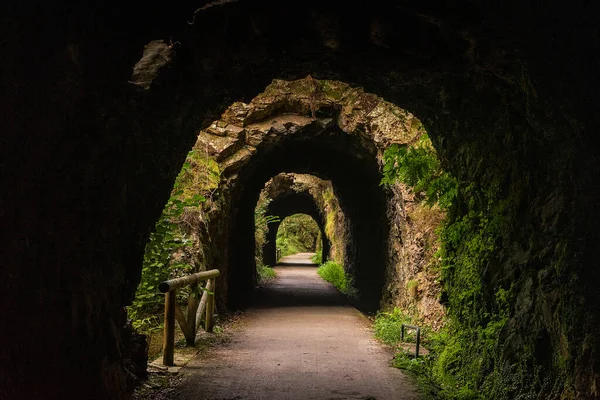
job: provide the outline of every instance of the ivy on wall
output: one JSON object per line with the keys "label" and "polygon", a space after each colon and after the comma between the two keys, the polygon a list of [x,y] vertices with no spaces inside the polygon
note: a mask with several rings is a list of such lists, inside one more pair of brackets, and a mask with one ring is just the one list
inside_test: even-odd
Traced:
{"label": "ivy on wall", "polygon": [[[438,398],[453,399],[504,398],[509,389],[505,366],[499,363],[500,345],[499,336],[508,319],[512,297],[512,286],[485,289],[482,277],[485,270],[497,253],[508,230],[505,216],[509,201],[501,199],[498,186],[494,184],[483,186],[470,183],[460,183],[443,169],[436,153],[427,135],[423,134],[412,146],[402,146],[392,145],[384,154],[384,164],[382,184],[391,185],[399,181],[411,187],[416,196],[430,205],[436,204],[447,211],[447,217],[438,229],[441,245],[437,257],[441,260],[440,277],[445,291],[441,299],[447,307],[447,320],[443,329],[438,332],[428,331],[426,342],[431,354],[418,360],[411,360],[405,355],[398,355],[396,365],[417,372],[421,382],[426,381],[429,393]],[[378,315],[376,327],[389,326],[398,323],[397,315],[400,311]]]}
{"label": "ivy on wall", "polygon": [[[158,290],[159,282],[195,272],[203,268],[191,258],[177,255],[184,254],[187,249],[202,247],[192,232],[192,225],[203,218],[203,207],[211,193],[217,186],[220,178],[218,164],[207,156],[201,149],[195,147],[189,152],[181,170],[177,177],[166,205],[151,234],[145,249],[141,280],[132,304],[128,309],[128,314],[134,327],[142,333],[150,333],[161,328],[164,297]],[[184,290],[180,290],[178,294],[180,298],[188,298]]]}

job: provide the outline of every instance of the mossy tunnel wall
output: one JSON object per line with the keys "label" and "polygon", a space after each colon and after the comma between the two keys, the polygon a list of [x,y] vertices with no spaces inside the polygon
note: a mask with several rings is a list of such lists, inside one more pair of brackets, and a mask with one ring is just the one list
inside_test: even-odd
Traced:
{"label": "mossy tunnel wall", "polygon": [[276,146],[263,150],[259,147],[251,162],[238,174],[238,190],[233,190],[231,203],[236,205],[230,219],[231,228],[229,247],[230,256],[229,289],[246,296],[229,297],[230,306],[238,307],[248,298],[254,287],[255,278],[254,251],[254,208],[264,184],[272,177],[281,172],[290,172],[312,174],[331,181],[345,215],[348,227],[345,264],[350,267],[360,294],[360,303],[370,310],[377,310],[383,283],[387,234],[386,204],[383,190],[380,186],[381,176],[374,154],[370,154],[357,143],[352,143],[353,138],[334,128],[308,140],[303,136],[278,141]]}
{"label": "mossy tunnel wall", "polygon": [[[518,1],[457,3],[437,2],[364,2],[352,8],[304,0],[290,13],[291,5],[244,1],[210,6],[192,15],[199,4],[185,1],[171,7],[155,8],[137,4],[107,3],[102,7],[22,3],[1,11],[0,32],[5,50],[1,69],[4,136],[2,146],[3,195],[1,225],[9,236],[3,241],[2,306],[7,319],[0,329],[7,345],[0,354],[7,368],[0,377],[5,398],[124,398],[131,352],[122,307],[130,302],[139,279],[145,242],[167,199],[175,177],[200,128],[208,126],[232,101],[254,97],[274,78],[295,79],[311,74],[319,79],[336,79],[360,86],[414,113],[423,122],[447,168],[463,183],[496,184],[502,200],[509,205],[506,219],[510,228],[501,249],[480,276],[490,294],[507,279],[517,287],[500,357],[511,362],[519,357],[521,347],[531,348],[527,361],[539,365],[550,390],[537,398],[598,398],[600,366],[598,269],[596,259],[600,222],[597,91],[600,55],[599,6],[596,2],[539,5]],[[354,225],[366,224],[370,232],[383,225],[379,192],[372,196],[373,168],[355,168],[361,182],[347,182],[325,158],[348,159],[337,144],[333,152],[310,148],[313,142],[295,146],[313,151],[311,168],[287,150],[289,159],[278,159],[277,153],[264,154],[278,167],[271,170],[264,164],[249,172],[236,196],[238,208],[230,221],[231,227],[249,234],[252,213],[261,185],[275,173],[285,170],[330,175]],[[251,234],[230,236],[241,252],[227,256],[242,275],[252,273]],[[366,255],[359,228],[350,255],[362,275]],[[144,68],[131,75],[146,43],[163,38],[148,48],[153,51]],[[356,214],[362,200],[374,206],[370,220]],[[233,279],[232,284],[246,291],[249,278]]]}
{"label": "mossy tunnel wall", "polygon": [[297,193],[292,191],[288,193],[284,193],[277,197],[269,204],[266,214],[279,217],[279,222],[269,223],[268,228],[266,242],[263,248],[263,265],[274,266],[277,262],[277,247],[276,242],[278,230],[281,223],[287,217],[296,214],[305,214],[311,216],[318,226],[321,233],[321,253],[324,260],[326,260],[329,254],[330,243],[325,234],[325,216],[319,210],[313,197],[308,193]]}

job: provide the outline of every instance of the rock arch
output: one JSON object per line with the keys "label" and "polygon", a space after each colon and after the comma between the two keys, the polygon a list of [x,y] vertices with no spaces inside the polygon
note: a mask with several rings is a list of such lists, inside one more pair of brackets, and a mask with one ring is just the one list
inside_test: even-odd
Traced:
{"label": "rock arch", "polygon": [[[209,125],[233,100],[249,100],[274,78],[293,79],[311,75],[351,82],[415,113],[425,125],[448,168],[464,182],[499,182],[504,198],[510,197],[510,221],[514,221],[508,244],[485,271],[483,279],[491,290],[504,277],[516,283],[518,306],[513,307],[503,358],[511,363],[520,343],[538,349],[529,359],[543,363],[555,397],[566,396],[588,398],[598,396],[599,347],[598,327],[600,269],[594,268],[599,238],[598,185],[598,120],[596,95],[598,91],[598,3],[586,2],[569,6],[512,0],[501,2],[440,3],[434,2],[365,2],[351,9],[305,0],[290,14],[290,3],[222,2],[201,8],[189,26],[196,2],[161,9],[120,3],[100,9],[83,4],[70,8],[25,3],[4,11],[2,29],[8,53],[2,65],[3,120],[7,134],[2,144],[5,196],[1,223],[10,233],[4,256],[2,303],[7,315],[1,334],[11,344],[5,356],[14,367],[0,378],[14,397],[43,397],[75,393],[88,398],[117,396],[125,390],[127,340],[121,308],[132,298],[139,275],[144,243],[166,200],[175,177],[200,128]],[[139,58],[143,45],[161,36],[167,41],[149,45],[147,64],[131,78],[131,67]],[[553,372],[547,345],[563,363]],[[29,362],[39,354],[47,354],[45,366]],[[43,329],[54,334],[39,338]],[[32,58],[31,49],[42,49]]]}
{"label": "rock arch", "polygon": [[[223,174],[220,203],[228,204],[216,220],[229,219],[229,230],[215,232],[210,236],[218,242],[219,238],[228,237],[218,248],[229,248],[229,255],[215,254],[216,262],[228,278],[221,290],[230,306],[238,307],[254,288],[253,243],[253,209],[261,189],[269,179],[281,172],[309,173],[331,181],[346,217],[347,228],[345,258],[344,263],[354,276],[362,305],[368,310],[375,310],[379,307],[386,271],[389,267],[388,246],[389,227],[387,222],[388,200],[396,195],[380,186],[381,176],[380,170],[383,150],[392,143],[407,144],[416,138],[423,129],[421,123],[409,113],[361,89],[337,81],[320,81],[309,77],[294,81],[276,80],[248,104],[235,103],[216,121],[198,135],[197,147],[203,148],[220,163]],[[236,297],[226,295],[233,289]]]}
{"label": "rock arch", "polygon": [[272,215],[280,218],[280,222],[269,224],[267,235],[267,241],[263,249],[263,264],[273,266],[277,263],[276,254],[276,239],[278,230],[281,223],[286,217],[296,214],[305,214],[310,216],[318,226],[321,233],[321,247],[324,260],[329,254],[329,249],[330,245],[325,233],[325,217],[322,210],[319,209],[315,200],[307,191],[302,192],[286,191],[273,198],[267,209],[267,215]]}

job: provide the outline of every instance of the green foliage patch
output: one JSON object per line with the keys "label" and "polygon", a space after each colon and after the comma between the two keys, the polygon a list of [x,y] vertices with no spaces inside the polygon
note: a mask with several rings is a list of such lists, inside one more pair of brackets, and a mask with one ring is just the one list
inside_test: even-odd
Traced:
{"label": "green foliage patch", "polygon": [[316,264],[319,265],[321,265],[323,261],[322,258],[322,250],[319,250],[315,252],[315,254],[311,257],[311,261]]}
{"label": "green foliage patch", "polygon": [[[161,328],[163,311],[164,297],[157,289],[160,282],[195,272],[201,267],[187,262],[178,261],[174,254],[183,252],[194,245],[192,240],[186,229],[186,220],[200,214],[207,195],[218,185],[219,175],[218,163],[206,156],[200,149],[194,149],[189,152],[181,170],[177,177],[169,199],[146,245],[143,263],[141,280],[136,292],[132,305],[128,307],[128,315],[135,329],[143,333],[151,333]],[[188,292],[180,289],[178,296],[180,300],[187,299]]]}
{"label": "green foliage patch", "polygon": [[284,219],[280,225],[277,234],[277,248],[281,249],[283,256],[291,255],[302,252],[312,252],[316,250],[317,241],[320,231],[318,226],[314,220],[309,215],[303,214],[294,214]]}
{"label": "green foliage patch", "polygon": [[[453,377],[438,368],[441,353],[451,347],[448,331],[444,329],[436,332],[426,326],[421,328],[421,345],[429,350],[429,354],[417,358],[401,349],[398,350],[394,358],[394,366],[409,371],[414,374],[417,379],[420,389],[427,398],[446,400],[473,400],[479,398],[473,390],[457,385]],[[381,312],[377,314],[374,323],[374,329],[376,338],[393,347],[397,347],[401,342],[401,324],[420,325],[414,314],[405,312],[398,308],[394,308],[391,312]],[[415,332],[408,329],[405,333],[405,342],[415,343]]]}
{"label": "green foliage patch", "polygon": [[260,268],[263,267],[263,247],[266,243],[266,239],[268,230],[268,224],[279,222],[280,217],[266,214],[268,206],[271,201],[271,198],[262,198],[261,196],[255,209],[254,217],[255,223],[255,263],[260,277]]}
{"label": "green foliage patch", "polygon": [[[392,146],[385,152],[383,184],[391,185],[398,181],[405,183],[425,202],[430,205],[436,204],[447,211],[447,217],[438,229],[440,249],[434,258],[441,260],[439,264],[440,277],[447,300],[447,320],[443,329],[436,333],[425,329],[424,342],[431,354],[414,361],[402,353],[396,358],[396,365],[417,373],[420,381],[433,397],[443,399],[510,398],[509,392],[515,389],[515,381],[507,377],[506,368],[500,361],[500,347],[499,336],[508,319],[512,302],[512,286],[508,284],[493,288],[484,285],[483,274],[508,239],[509,226],[507,221],[511,200],[503,197],[498,184],[492,182],[484,186],[471,183],[460,183],[448,173],[442,170],[439,160],[427,136],[423,134],[413,146]],[[395,309],[391,314],[381,314],[375,321],[376,335],[387,343],[393,343],[399,333],[399,327],[408,317]],[[518,385],[527,385],[525,378]]]}
{"label": "green foliage patch", "polygon": [[357,291],[354,286],[352,277],[346,273],[342,265],[333,261],[328,261],[320,266],[317,270],[317,272],[321,278],[331,283],[341,292],[351,298],[357,297]]}
{"label": "green foliage patch", "polygon": [[276,278],[276,271],[272,268],[270,266],[262,265],[257,265],[257,269],[259,285],[264,285],[265,283],[270,281]]}
{"label": "green foliage patch", "polygon": [[417,195],[422,196],[429,205],[438,204],[442,208],[448,208],[458,193],[458,185],[456,180],[448,173],[443,170],[428,135],[424,133],[420,137],[415,145],[407,146],[391,145],[384,153],[384,164],[382,184],[392,185],[398,180],[411,187]]}

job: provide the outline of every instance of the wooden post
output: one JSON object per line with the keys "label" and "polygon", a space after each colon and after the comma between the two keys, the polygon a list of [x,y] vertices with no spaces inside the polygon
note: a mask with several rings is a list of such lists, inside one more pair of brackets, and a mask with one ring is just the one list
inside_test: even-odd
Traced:
{"label": "wooden post", "polygon": [[214,279],[208,279],[207,283],[202,296],[198,307],[196,313],[196,331],[201,323],[202,315],[205,311],[206,305],[210,296],[207,292],[212,292],[214,289]]}
{"label": "wooden post", "polygon": [[213,331],[214,320],[213,320],[215,308],[215,295],[216,287],[214,278],[210,280],[212,289],[212,294],[208,294],[206,309],[206,317],[205,321],[206,325],[206,332],[212,333]]}
{"label": "wooden post", "polygon": [[196,313],[199,303],[198,299],[196,297],[196,293],[194,293],[194,287],[188,298],[187,315],[187,331],[185,334],[186,338],[186,342],[188,346],[195,346],[196,326]]}
{"label": "wooden post", "polygon": [[174,362],[175,320],[176,290],[173,290],[165,294],[165,317],[164,326],[163,349],[163,365],[169,366],[173,366]]}

